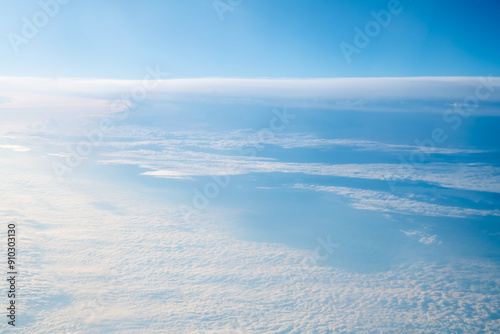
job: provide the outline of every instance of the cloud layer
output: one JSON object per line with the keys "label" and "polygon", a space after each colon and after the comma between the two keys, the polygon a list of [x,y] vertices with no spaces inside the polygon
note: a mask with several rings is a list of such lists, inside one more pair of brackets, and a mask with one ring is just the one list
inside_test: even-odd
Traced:
{"label": "cloud layer", "polygon": [[27,109],[68,111],[72,113],[88,111],[106,113],[115,112],[120,109],[119,100],[138,102],[146,99],[154,101],[199,101],[251,103],[258,103],[307,107],[317,107],[342,110],[413,111],[436,111],[476,103],[468,98],[475,98],[481,105],[476,114],[498,114],[498,110],[489,106],[500,102],[500,77],[402,77],[370,78],[269,79],[227,78],[165,79],[167,75],[159,70],[150,69],[144,80],[78,79],[58,79],[19,77],[0,77],[0,88],[2,92],[0,110]]}
{"label": "cloud layer", "polygon": [[389,333],[418,331],[424,333],[447,332],[499,332],[500,283],[497,267],[486,260],[469,261],[459,260],[449,264],[417,263],[377,273],[357,274],[326,266],[304,266],[304,260],[313,255],[309,251],[293,249],[282,245],[235,239],[232,230],[220,229],[221,215],[191,213],[188,219],[182,209],[157,198],[142,194],[124,185],[79,179],[68,180],[66,184],[52,184],[49,178],[31,165],[17,165],[9,160],[1,177],[2,190],[0,197],[3,208],[0,213],[4,221],[15,221],[19,227],[23,255],[21,264],[22,294],[19,311],[23,316],[23,331],[28,332],[119,333],[136,333],[141,330],[151,333],[309,333],[343,333],[381,331]]}
{"label": "cloud layer", "polygon": [[464,218],[476,216],[500,216],[500,210],[479,210],[467,208],[444,206],[422,201],[418,201],[411,198],[398,196],[385,192],[344,187],[305,185],[297,184],[293,188],[304,189],[310,189],[323,192],[329,192],[344,196],[352,200],[351,206],[357,209],[409,215]]}

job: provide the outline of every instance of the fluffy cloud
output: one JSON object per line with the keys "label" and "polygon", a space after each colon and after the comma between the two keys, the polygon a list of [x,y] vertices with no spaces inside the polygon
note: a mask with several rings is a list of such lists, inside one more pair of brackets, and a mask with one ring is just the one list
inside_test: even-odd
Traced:
{"label": "fluffy cloud", "polygon": [[438,236],[436,235],[430,235],[422,231],[405,231],[401,230],[401,232],[410,237],[417,237],[419,241],[420,242],[426,244],[433,244],[438,243],[436,244],[441,244],[441,241],[438,240]]}
{"label": "fluffy cloud", "polygon": [[[166,333],[272,333],[445,332],[500,332],[500,282],[497,264],[487,259],[457,260],[450,262],[405,262],[402,266],[372,272],[350,271],[331,265],[306,265],[314,252],[279,244],[238,238],[237,219],[231,210],[213,210],[197,211],[170,201],[134,183],[120,184],[113,181],[67,177],[62,184],[33,156],[55,157],[63,161],[70,155],[63,149],[75,136],[44,135],[3,136],[0,149],[9,150],[2,162],[0,201],[0,216],[4,222],[16,222],[19,231],[20,277],[19,321],[23,332],[55,333]],[[305,135],[279,136],[262,141],[243,131],[229,135],[184,133],[167,138],[137,126],[129,136],[108,137],[89,159],[97,158],[103,164],[131,164],[149,169],[143,174],[166,178],[187,178],[203,175],[280,173],[392,181],[416,181],[448,188],[500,192],[500,169],[491,165],[463,163],[432,163],[407,166],[386,163],[354,164],[337,164],[280,161],[274,158],[241,156],[232,151],[246,145],[273,145],[284,149],[347,146],[351,149],[390,152],[420,150],[416,146],[347,139],[323,139]],[[154,100],[187,100],[195,96],[206,100],[269,103],[285,100],[304,106],[314,100],[331,108],[375,110],[374,101],[386,100],[397,106],[400,99],[411,101],[431,100],[440,105],[447,101],[454,103],[475,92],[479,78],[379,78],[375,79],[313,79],[309,80],[215,79],[162,80],[147,98]],[[113,100],[143,84],[139,81],[19,78],[0,78],[3,95],[0,112],[10,117],[20,117],[16,111],[28,110],[45,115],[46,110],[56,109],[62,113],[114,113]],[[499,216],[499,210],[482,210],[440,205],[379,191],[342,187],[301,185],[295,187],[345,196],[356,209],[440,217],[466,217]],[[426,246],[439,244],[438,237],[425,231],[402,231]],[[441,148],[435,154],[479,153],[475,150]],[[374,253],[362,246],[355,249],[370,260]],[[350,260],[341,248],[330,257]],[[487,102],[499,102],[497,89]],[[360,245],[371,244],[373,239],[358,240]],[[499,80],[492,77],[495,90]]]}
{"label": "fluffy cloud", "polygon": [[236,239],[234,231],[220,226],[222,216],[207,212],[194,212],[189,215],[174,205],[124,185],[80,179],[70,179],[64,184],[51,183],[50,178],[32,164],[19,165],[7,160],[1,177],[0,201],[6,208],[0,212],[3,221],[15,221],[18,226],[20,239],[22,296],[19,303],[23,332],[120,333],[136,333],[141,330],[150,333],[284,333],[343,333],[379,331],[390,332],[499,332],[500,282],[497,266],[485,260],[471,261],[456,261],[452,264],[415,263],[380,272],[366,273],[353,273],[327,266],[304,266],[304,260],[312,253],[281,245]]}

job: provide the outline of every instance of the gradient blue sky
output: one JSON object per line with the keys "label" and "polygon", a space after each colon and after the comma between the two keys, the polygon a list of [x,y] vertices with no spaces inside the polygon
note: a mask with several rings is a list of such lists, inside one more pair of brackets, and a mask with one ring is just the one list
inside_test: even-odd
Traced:
{"label": "gradient blue sky", "polygon": [[353,43],[355,26],[363,27],[371,20],[370,11],[387,9],[387,1],[338,1],[246,0],[224,15],[224,20],[220,21],[211,0],[165,1],[121,1],[73,0],[61,7],[59,12],[27,45],[21,45],[19,54],[14,54],[8,39],[9,32],[20,34],[23,16],[29,19],[41,8],[38,1],[11,1],[1,0],[2,10],[0,25],[0,74],[6,76],[136,78],[143,78],[144,67],[150,64],[160,64],[167,69],[173,78],[218,76],[227,77],[368,77],[391,76],[471,76],[500,75],[500,48],[497,25],[500,6],[499,1],[417,1],[401,0],[402,12],[393,16],[389,25],[381,31],[361,53],[353,55],[352,62],[348,65],[339,47],[340,42]]}

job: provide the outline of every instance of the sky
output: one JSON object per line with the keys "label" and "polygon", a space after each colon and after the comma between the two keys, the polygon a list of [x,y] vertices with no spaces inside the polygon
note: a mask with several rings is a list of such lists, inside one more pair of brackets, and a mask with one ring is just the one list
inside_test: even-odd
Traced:
{"label": "sky", "polygon": [[[493,1],[347,1],[263,0],[107,1],[49,0],[14,2],[1,0],[0,18],[0,194],[1,240],[7,239],[6,224],[16,224],[18,263],[15,329],[3,316],[0,332],[44,333],[477,333],[500,332],[500,133],[500,51],[498,18],[500,3]],[[2,294],[0,305],[7,305],[13,299]]]}
{"label": "sky", "polygon": [[388,9],[388,1],[318,1],[314,2],[278,0],[234,1],[235,6],[221,7],[221,19],[212,1],[204,0],[174,1],[148,1],[147,5],[136,1],[78,1],[72,0],[58,6],[58,10],[26,44],[19,44],[19,53],[15,53],[7,35],[11,33],[21,35],[24,16],[31,22],[46,1],[2,2],[3,13],[0,28],[2,33],[0,62],[3,76],[76,77],[142,79],[142,68],[151,64],[159,64],[169,72],[172,78],[225,77],[358,77],[413,76],[498,76],[500,49],[497,42],[497,17],[500,7],[497,1],[469,2],[443,1],[417,1],[401,0],[390,20],[360,53],[352,55],[352,61],[348,64],[339,45],[343,42],[353,45],[356,27],[364,30],[367,23],[373,20],[372,11],[376,13]]}

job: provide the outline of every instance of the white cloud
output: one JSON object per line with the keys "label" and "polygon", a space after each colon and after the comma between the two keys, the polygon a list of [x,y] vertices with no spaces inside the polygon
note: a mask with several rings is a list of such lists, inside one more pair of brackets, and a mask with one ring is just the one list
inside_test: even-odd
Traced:
{"label": "white cloud", "polygon": [[[419,164],[390,163],[338,164],[281,162],[273,158],[253,157],[247,155],[247,149],[252,148],[257,155],[266,148],[262,145],[275,145],[282,148],[296,148],[309,147],[316,148],[346,146],[357,151],[396,152],[412,152],[422,150],[420,146],[393,144],[354,139],[323,139],[308,135],[298,134],[276,135],[272,138],[261,140],[255,132],[247,130],[217,133],[203,132],[168,132],[142,127],[119,127],[101,144],[106,147],[101,154],[99,161],[104,164],[125,164],[136,165],[149,170],[144,175],[168,178],[189,178],[193,176],[228,175],[239,175],[253,173],[298,173],[313,175],[380,180],[386,181],[391,186],[404,182],[422,182],[448,188],[490,192],[500,192],[500,168],[480,163],[433,163]],[[434,154],[467,154],[488,152],[483,150],[455,148],[436,148]],[[220,152],[207,153],[205,149],[212,149]],[[63,152],[53,152],[52,154],[66,154]],[[246,153],[241,155],[240,148]],[[61,143],[62,148],[67,143]]]}
{"label": "white cloud", "polygon": [[[464,218],[476,216],[500,216],[500,210],[480,210],[467,208],[444,206],[425,202],[417,201],[407,198],[401,197],[385,192],[345,187],[306,185],[296,184],[295,188],[329,192],[345,196],[352,200],[351,206],[357,209],[383,212],[388,213],[396,213],[408,215],[417,215],[441,217],[449,217]],[[433,241],[432,237],[422,236],[421,242],[428,243]]]}
{"label": "white cloud", "polygon": [[192,132],[172,131],[168,132],[132,126],[124,126],[116,129],[112,136],[120,138],[133,138],[137,140],[129,142],[112,142],[112,138],[107,141],[108,145],[114,145],[122,148],[149,145],[156,145],[160,147],[185,147],[207,148],[219,150],[236,150],[248,146],[257,146],[272,145],[287,149],[302,148],[332,148],[344,146],[359,151],[396,152],[421,152],[425,154],[468,154],[492,152],[485,150],[458,148],[432,147],[425,147],[414,145],[393,144],[369,140],[342,138],[329,139],[319,138],[313,135],[298,133],[277,133],[247,130],[208,132]]}
{"label": "white cloud", "polygon": [[[304,273],[301,265],[311,252],[276,244],[237,239],[232,212],[197,211],[189,216],[177,205],[127,184],[67,177],[62,185],[35,160],[27,157],[22,160],[5,159],[0,176],[0,216],[4,222],[15,221],[19,228],[21,258],[20,273],[22,297],[18,308],[24,332],[117,333],[236,333],[240,330],[265,333],[359,333],[377,330],[389,332],[395,328],[408,332],[499,332],[500,284],[497,264],[487,260],[457,261],[451,264],[415,263],[385,271],[361,274],[327,266],[315,266]],[[158,141],[148,137],[140,142],[105,144],[101,153],[103,163],[132,164],[148,168],[146,175],[173,178],[187,178],[192,176],[275,172],[382,180],[403,179],[426,182],[450,188],[499,192],[499,168],[476,164],[437,164],[415,165],[412,175],[400,174],[398,164],[351,164],[339,165],[281,162],[271,158],[256,158],[184,150],[183,145],[231,150],[240,142],[213,138],[209,143],[196,138]],[[194,95],[218,99],[287,99],[291,96],[305,100],[313,98],[338,99],[339,105],[366,104],[364,99],[433,98],[454,98],[474,88],[474,78],[411,78],[403,79],[238,80],[216,79],[164,81],[154,99],[180,99]],[[130,90],[137,81],[24,79],[1,79],[0,85],[10,100],[0,105],[4,114],[9,109],[59,108],[61,112],[109,111],[109,96]],[[341,187],[308,186],[314,190],[331,192],[350,198],[355,208],[390,213],[407,213],[444,217],[466,217],[499,215],[498,210],[477,210],[436,205],[381,192]],[[373,150],[416,150],[411,146],[389,145],[367,141],[325,140],[314,138],[277,138],[269,144],[290,148],[297,147],[344,145]],[[424,244],[440,243],[436,235],[409,231],[409,235]],[[141,145],[158,145],[160,150],[141,149]],[[63,159],[66,153],[49,153]],[[30,146],[18,145],[21,150]]]}
{"label": "white cloud", "polygon": [[0,145],[0,148],[7,149],[17,152],[26,152],[32,150],[28,147],[26,147],[19,145]]}
{"label": "white cloud", "polygon": [[430,245],[431,244],[442,244],[442,242],[438,240],[438,236],[436,235],[430,235],[422,231],[407,231],[401,230],[401,232],[410,237],[414,236],[418,238],[418,241],[424,244]]}
{"label": "white cloud", "polygon": [[423,236],[418,240],[422,243],[427,244],[439,243],[437,235],[433,235],[431,236]]}
{"label": "white cloud", "polygon": [[[407,110],[438,110],[433,106],[422,106],[422,102],[436,102],[439,110],[448,104],[462,103],[466,97],[476,95],[476,89],[486,82],[490,90],[482,88],[479,92],[480,96],[488,96],[485,101],[493,103],[500,102],[500,78],[454,77],[404,77],[388,78],[332,78],[310,79],[281,79],[209,78],[187,79],[165,79],[157,81],[153,89],[148,92],[148,99],[159,101],[184,101],[196,99],[224,102],[237,101],[241,103],[247,102],[296,106],[313,106],[344,110],[356,109],[363,110],[395,110],[403,112]],[[77,79],[57,79],[22,77],[0,77],[0,86],[5,102],[0,104],[0,109],[35,109],[47,111],[51,108],[72,113],[87,111],[109,113],[113,108],[112,104],[115,99],[123,99],[123,95],[130,95],[134,87],[143,87],[143,80]],[[483,105],[477,113],[493,113],[498,116],[498,110]]]}
{"label": "white cloud", "polygon": [[[236,333],[240,331],[267,333],[359,333],[377,330],[388,332],[394,329],[421,333],[499,331],[500,285],[497,265],[484,260],[456,261],[450,264],[414,263],[380,272],[356,273],[325,266],[314,266],[303,273],[300,264],[311,253],[281,245],[236,239],[233,231],[221,227],[223,219],[231,219],[229,215],[195,214],[185,221],[183,212],[167,201],[144,194],[128,185],[79,179],[69,179],[66,184],[53,183],[35,164],[15,165],[7,164],[0,176],[0,202],[6,209],[0,212],[3,221],[17,221],[20,239],[22,296],[19,300],[19,313],[24,321],[22,332],[121,333]],[[96,208],[96,201],[110,203],[124,214]]]}
{"label": "white cloud", "polygon": [[107,159],[101,159],[102,164],[129,164],[152,170],[142,174],[168,178],[171,174],[177,178],[183,176],[236,175],[252,173],[299,173],[311,175],[383,180],[393,184],[398,182],[411,181],[423,182],[449,188],[491,192],[500,192],[500,169],[489,165],[466,163],[435,163],[407,165],[403,164],[329,164],[280,162],[270,158],[257,158],[180,150],[174,146],[157,151],[147,150],[127,150],[102,153]]}

